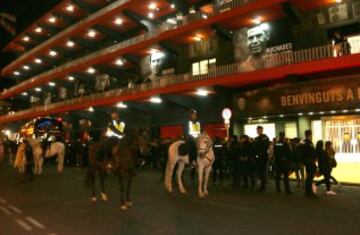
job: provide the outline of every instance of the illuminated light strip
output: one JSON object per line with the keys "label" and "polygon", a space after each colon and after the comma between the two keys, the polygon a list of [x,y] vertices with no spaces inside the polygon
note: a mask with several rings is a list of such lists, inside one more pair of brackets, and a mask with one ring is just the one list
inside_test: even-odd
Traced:
{"label": "illuminated light strip", "polygon": [[27,221],[36,227],[41,229],[45,229],[46,227],[42,224],[33,218],[29,216],[25,218]]}
{"label": "illuminated light strip", "polygon": [[13,211],[18,214],[23,214],[23,212],[19,209],[16,207],[12,205],[7,206]]}
{"label": "illuminated light strip", "polygon": [[0,197],[0,203],[6,204],[8,202],[6,200]]}
{"label": "illuminated light strip", "polygon": [[13,213],[11,211],[4,207],[0,206],[0,210],[3,211],[6,215],[11,216]]}
{"label": "illuminated light strip", "polygon": [[29,225],[24,221],[20,219],[16,219],[15,221],[20,227],[24,229],[24,230],[29,232],[33,230],[31,226]]}

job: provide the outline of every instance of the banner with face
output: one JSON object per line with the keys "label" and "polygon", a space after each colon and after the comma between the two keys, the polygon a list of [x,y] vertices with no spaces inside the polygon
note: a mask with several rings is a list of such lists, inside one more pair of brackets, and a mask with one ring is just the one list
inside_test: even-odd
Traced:
{"label": "banner with face", "polygon": [[100,74],[102,75],[97,75],[95,78],[95,91],[98,92],[102,92],[108,90],[110,86],[110,79],[109,75],[105,74]]}
{"label": "banner with face", "polygon": [[165,54],[163,52],[157,51],[156,51],[145,57],[141,59],[140,64],[140,68],[141,74],[145,81],[146,80],[152,80],[158,76],[161,76],[161,71],[163,63],[165,58]]}
{"label": "banner with face", "polygon": [[267,68],[275,66],[273,55],[285,52],[291,51],[292,49],[293,36],[290,30],[291,26],[287,20],[280,20],[269,23],[263,23],[250,28],[241,28],[235,31],[233,35],[234,62],[239,63],[238,69],[243,72],[252,71],[258,69]]}

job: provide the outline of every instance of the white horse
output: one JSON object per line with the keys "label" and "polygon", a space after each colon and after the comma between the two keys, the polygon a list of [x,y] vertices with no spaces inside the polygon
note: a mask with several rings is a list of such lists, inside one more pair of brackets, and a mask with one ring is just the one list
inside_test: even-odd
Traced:
{"label": "white horse", "polygon": [[[200,198],[202,198],[208,195],[208,183],[210,171],[215,158],[213,150],[212,141],[210,137],[206,133],[202,133],[197,140],[197,159],[196,159],[198,175],[198,194]],[[183,156],[179,155],[178,149],[180,145],[186,143],[182,139],[171,144],[169,148],[168,155],[168,161],[165,174],[165,187],[168,192],[172,192],[172,176],[175,165],[178,163],[177,174],[177,180],[180,193],[187,193],[183,185],[181,176],[184,169],[186,163],[189,164],[189,156],[187,155]]]}
{"label": "white horse", "polygon": [[[63,171],[65,154],[65,145],[61,142],[55,142],[51,143],[49,147],[46,150],[45,154],[43,154],[43,150],[41,146],[41,142],[39,140],[31,138],[27,138],[28,142],[31,146],[33,150],[34,162],[34,174],[41,175],[43,170],[43,166],[44,158],[48,158],[52,157],[57,156],[57,161],[58,163],[57,170],[60,174]],[[24,151],[25,147],[24,143],[23,143],[19,145],[18,151],[16,156],[15,167],[18,167],[20,172],[22,172],[24,168],[25,160]]]}

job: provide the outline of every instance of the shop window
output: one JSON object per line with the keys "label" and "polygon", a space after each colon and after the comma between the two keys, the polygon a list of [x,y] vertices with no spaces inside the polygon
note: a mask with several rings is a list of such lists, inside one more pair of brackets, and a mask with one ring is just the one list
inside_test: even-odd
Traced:
{"label": "shop window", "polygon": [[322,140],[323,140],[322,129],[322,121],[320,120],[314,120],[312,121],[311,122],[312,138],[314,144],[316,144],[317,141]]}
{"label": "shop window", "polygon": [[285,124],[285,136],[288,138],[294,138],[298,137],[298,133],[297,124],[296,122],[288,122],[286,123]]}
{"label": "shop window", "polygon": [[354,161],[359,162],[360,160],[357,156],[360,152],[360,119],[345,119],[343,120],[327,120],[325,123],[325,130],[326,140],[332,141],[334,147],[338,157],[343,161]]}
{"label": "shop window", "polygon": [[204,60],[197,62],[193,63],[192,66],[192,75],[196,76],[197,75],[208,74],[211,69],[215,68],[216,64],[216,60],[215,58],[211,58],[211,59]]}

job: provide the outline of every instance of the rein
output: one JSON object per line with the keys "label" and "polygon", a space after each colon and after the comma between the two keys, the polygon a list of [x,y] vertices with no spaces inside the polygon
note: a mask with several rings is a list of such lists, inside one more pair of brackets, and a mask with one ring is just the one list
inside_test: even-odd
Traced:
{"label": "rein", "polygon": [[199,146],[199,150],[205,151],[200,155],[200,158],[204,158],[209,161],[209,165],[206,167],[208,167],[212,164],[213,160],[214,159],[210,159],[207,155],[210,150],[212,143],[211,139],[210,138],[206,136],[203,136],[199,138],[206,138],[208,140],[208,144],[206,148],[204,149],[200,149],[200,148]]}

